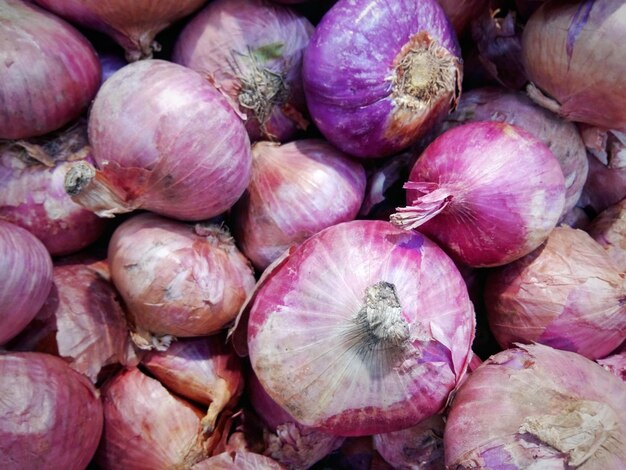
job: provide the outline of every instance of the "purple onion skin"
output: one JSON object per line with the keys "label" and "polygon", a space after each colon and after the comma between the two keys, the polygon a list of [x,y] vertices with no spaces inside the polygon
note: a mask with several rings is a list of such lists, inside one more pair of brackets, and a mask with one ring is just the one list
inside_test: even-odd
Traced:
{"label": "purple onion skin", "polygon": [[112,53],[105,52],[99,54],[99,58],[101,65],[101,81],[104,82],[109,78],[116,72],[128,63],[120,56],[116,54]]}
{"label": "purple onion skin", "polygon": [[59,18],[28,3],[17,0],[4,0],[0,6],[0,43],[2,47],[2,66],[0,70],[0,139],[20,139],[43,135],[59,128],[79,116],[87,107],[95,95],[100,84],[100,64],[92,46],[79,32]]}
{"label": "purple onion skin", "polygon": [[486,8],[488,0],[437,0],[450,20],[455,29],[456,33],[460,36],[466,29],[473,18]]}
{"label": "purple onion skin", "polygon": [[[393,95],[393,85],[389,77],[395,76],[395,61],[403,48],[421,32],[446,49],[450,55],[458,58],[460,52],[455,33],[446,15],[436,1],[399,0],[391,2],[379,0],[339,0],[327,13],[317,27],[305,53],[303,68],[304,87],[310,114],[323,135],[338,148],[349,154],[360,157],[380,157],[392,155],[413,143],[430,127],[453,107],[456,99],[456,90],[440,95],[428,105],[428,111],[418,113],[399,105]],[[451,71],[460,82],[461,72],[460,65]]]}

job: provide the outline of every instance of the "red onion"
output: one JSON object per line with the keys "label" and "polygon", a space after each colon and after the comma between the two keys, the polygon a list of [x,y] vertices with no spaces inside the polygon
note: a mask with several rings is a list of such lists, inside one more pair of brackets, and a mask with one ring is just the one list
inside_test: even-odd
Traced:
{"label": "red onion", "polygon": [[556,469],[575,468],[583,470],[600,469],[622,469],[625,461],[624,448],[626,428],[626,388],[622,382],[591,361],[577,354],[553,349],[542,345],[530,345],[504,351],[493,356],[468,377],[455,396],[446,423],[444,442],[446,468],[462,470],[479,468],[502,469]]}
{"label": "red onion", "polygon": [[93,162],[87,140],[86,121],[81,121],[62,132],[39,139],[27,141],[14,141],[0,145],[0,185],[4,188],[0,195],[0,218],[16,224],[28,230],[40,239],[53,256],[65,255],[76,252],[96,241],[102,234],[106,226],[106,221],[72,201],[64,188],[64,180],[65,174],[73,161],[87,160]]}
{"label": "red onion", "polygon": [[100,85],[100,67],[96,54],[89,42],[72,27],[60,19],[26,2],[18,0],[4,0],[0,6],[0,41],[3,51],[2,56],[3,66],[0,70],[0,139],[19,139],[42,135],[54,131],[79,116],[87,107]]}
{"label": "red onion", "polygon": [[392,222],[407,229],[418,228],[447,249],[464,264],[474,267],[502,265],[524,256],[542,243],[556,224],[562,212],[565,194],[564,178],[558,162],[547,146],[523,129],[505,123],[493,122],[473,122],[446,131],[430,144],[415,164],[406,185],[408,206],[391,216]]}
{"label": "red onion", "polygon": [[127,62],[121,57],[113,53],[103,52],[99,54],[99,59],[101,64],[102,74],[102,82],[106,81],[109,78],[116,72],[122,68],[127,65]]}
{"label": "red onion", "polygon": [[604,247],[610,257],[622,272],[626,272],[626,198],[619,203],[612,206],[606,209],[596,217],[591,225],[587,230],[591,237]]}
{"label": "red onion", "polygon": [[612,0],[587,0],[576,2],[559,0],[544,3],[530,18],[525,26],[522,41],[523,60],[528,76],[533,83],[528,90],[533,99],[571,121],[578,121],[605,128],[626,132],[626,88],[622,85],[626,72],[626,62],[623,51],[623,45],[626,41],[626,4]]}
{"label": "red onion", "polygon": [[167,351],[161,352],[151,352],[142,361],[146,368],[165,386],[179,395],[202,405],[208,405],[208,413],[202,420],[203,429],[207,432],[213,431],[219,414],[224,408],[232,406],[239,398],[243,390],[244,385],[240,360],[226,343],[225,337],[220,334],[212,336],[194,339],[182,339],[171,344]]}
{"label": "red onion", "polygon": [[167,2],[151,0],[136,0],[130,1],[108,0],[35,0],[38,4],[60,16],[84,26],[98,30],[107,34],[125,49],[127,60],[134,61],[141,59],[151,58],[154,51],[158,51],[162,48],[155,40],[156,35],[176,21],[190,14],[199,8],[207,0],[178,0],[174,2]]}
{"label": "red onion", "polygon": [[363,435],[392,431],[411,426],[441,410],[445,405],[449,394],[466,371],[475,326],[473,310],[464,282],[454,264],[440,248],[419,233],[400,230],[383,221],[351,221],[327,228],[302,243],[266,280],[257,294],[251,309],[248,327],[248,345],[252,367],[263,387],[275,402],[303,425],[319,428],[338,435]]}
{"label": "red onion", "polygon": [[315,123],[327,139],[344,152],[361,157],[379,157],[391,155],[414,143],[455,105],[459,95],[462,72],[460,52],[455,33],[448,19],[436,0],[398,0],[391,2],[380,0],[339,0],[328,12],[316,28],[304,58],[303,78],[308,107]]}
{"label": "red onion", "polygon": [[620,168],[622,169],[626,167],[626,133],[613,130],[608,130],[590,126],[582,125],[578,125],[581,129],[581,135],[589,152],[604,164],[610,168]]}
{"label": "red onion", "polygon": [[576,352],[592,359],[600,358],[608,354],[626,339],[626,284],[624,276],[613,263],[601,246],[583,231],[564,226],[554,229],[544,245],[525,257],[490,273],[487,280],[485,298],[490,328],[498,342],[503,348],[510,347],[516,340],[526,343],[537,342],[561,349]]}
{"label": "red onion", "polygon": [[562,225],[566,225],[575,228],[586,230],[591,222],[589,215],[585,209],[575,205],[572,209],[562,216],[560,223]]}
{"label": "red onion", "polygon": [[246,451],[238,451],[236,452],[224,452],[193,465],[192,470],[284,470],[287,468],[269,457]]}
{"label": "red onion", "polygon": [[523,18],[527,20],[529,16],[545,2],[545,0],[515,0],[515,5],[516,9]]}
{"label": "red onion", "polygon": [[226,231],[217,226],[204,224],[188,225],[146,213],[134,217],[121,224],[114,233],[109,244],[109,259],[112,279],[126,304],[133,324],[139,333],[144,331],[157,336],[171,335],[184,337],[189,336],[204,336],[221,330],[233,319],[256,282],[247,260],[236,248],[232,239]]}
{"label": "red onion", "polygon": [[173,57],[174,61],[198,71],[207,76],[236,103],[239,110],[247,116],[246,127],[252,141],[265,139],[283,141],[290,139],[298,129],[306,128],[307,123],[303,116],[306,111],[301,74],[302,56],[313,30],[311,23],[303,16],[290,9],[262,0],[214,0],[186,26],[176,44]]}
{"label": "red onion", "polygon": [[234,207],[232,213],[234,235],[243,252],[259,270],[263,270],[292,244],[298,244],[323,228],[356,218],[363,198],[366,182],[365,172],[361,164],[352,160],[323,140],[307,139],[280,145],[267,142],[259,142],[253,146],[253,160],[252,179],[247,191]]}
{"label": "red onion", "polygon": [[0,271],[2,278],[0,285],[0,346],[18,334],[35,316],[45,301],[50,291],[52,284],[52,261],[50,255],[42,243],[29,232],[13,224],[0,220]]}
{"label": "red onion", "polygon": [[472,18],[476,17],[480,12],[484,10],[487,5],[488,0],[437,0],[450,20],[456,32],[460,36],[468,26]]}
{"label": "red onion", "polygon": [[251,158],[249,140],[243,125],[223,96],[198,74],[182,66],[159,60],[146,60],[126,66],[103,84],[92,107],[89,122],[89,138],[98,170],[85,163],[76,164],[66,175],[66,189],[75,201],[102,216],[109,216],[141,208],[181,220],[201,220],[218,215],[232,206],[245,190],[250,178]]}
{"label": "red onion", "polygon": [[602,359],[598,359],[596,362],[602,366],[605,369],[613,374],[619,378],[623,381],[626,381],[626,342],[617,350],[610,355]]}
{"label": "red onion", "polygon": [[578,204],[596,214],[597,214],[626,198],[626,168],[610,168],[601,163],[597,158],[590,156],[588,158],[589,172],[583,189],[583,193]]}
{"label": "red onion", "polygon": [[85,377],[71,369],[61,359],[46,354],[28,352],[24,353],[0,353],[0,434],[0,467],[5,469],[82,470],[86,468],[95,452],[102,432],[103,414],[98,392]]}

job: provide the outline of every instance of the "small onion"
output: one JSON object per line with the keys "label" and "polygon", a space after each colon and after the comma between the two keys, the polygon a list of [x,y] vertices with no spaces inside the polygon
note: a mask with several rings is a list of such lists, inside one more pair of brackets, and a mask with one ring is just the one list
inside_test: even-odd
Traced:
{"label": "small onion", "polygon": [[626,284],[624,276],[599,244],[583,231],[563,226],[554,229],[543,246],[528,255],[489,274],[485,290],[485,301],[491,330],[500,345],[505,349],[517,341],[526,343],[537,342],[560,349],[576,352],[592,359],[600,358],[608,354],[626,339]]}
{"label": "small onion", "polygon": [[303,16],[290,9],[262,0],[214,0],[185,27],[175,46],[173,60],[207,76],[236,103],[240,111],[247,116],[246,127],[252,141],[265,139],[285,141],[292,137],[298,129],[306,128],[307,123],[304,117],[306,110],[301,74],[302,57],[313,30],[311,23]]}
{"label": "small onion", "polygon": [[233,232],[238,243],[244,253],[261,272],[292,244],[299,244],[310,236],[326,227],[355,218],[362,203],[366,182],[365,172],[361,164],[352,160],[323,140],[307,139],[280,145],[267,142],[259,142],[253,146],[253,165],[251,182],[243,196],[232,209]]}
{"label": "small onion", "polygon": [[0,139],[19,139],[39,136],[56,130],[77,117],[85,110],[96,93],[100,84],[100,66],[95,52],[89,42],[72,27],[60,19],[27,2],[19,0],[3,0],[0,4],[0,43],[2,47],[2,66],[0,70]]}
{"label": "small onion", "polygon": [[446,468],[461,470],[482,468],[499,469],[622,469],[626,460],[626,406],[626,389],[625,384],[593,362],[577,354],[539,345],[529,345],[501,352],[493,356],[468,377],[455,396],[446,422],[444,442]]}
{"label": "small onion", "polygon": [[626,198],[619,203],[612,206],[606,209],[597,216],[587,230],[591,237],[604,247],[610,257],[622,272],[626,272]]}
{"label": "small onion", "polygon": [[11,223],[0,220],[0,276],[2,280],[0,284],[0,346],[21,332],[35,316],[46,300],[52,286],[52,260],[44,245],[28,231]]}
{"label": "small onion", "polygon": [[564,177],[558,161],[547,146],[523,129],[504,123],[485,121],[465,124],[446,131],[430,144],[414,165],[406,185],[408,206],[391,215],[392,222],[407,229],[418,228],[447,249],[460,261],[471,267],[484,267],[506,264],[527,254],[541,244],[555,226],[563,210],[565,195]]}
{"label": "small onion", "polygon": [[597,214],[626,198],[626,168],[610,168],[599,161],[596,157],[589,155],[588,158],[589,171],[580,200],[577,204]]}
{"label": "small onion", "polygon": [[98,170],[84,162],[76,164],[66,175],[66,189],[75,201],[104,217],[141,208],[174,218],[185,220],[201,220],[218,215],[234,204],[244,191],[250,179],[251,157],[249,140],[242,123],[223,96],[197,73],[179,65],[159,60],[145,60],[128,65],[116,73],[103,84],[94,102],[89,119],[89,138]]}
{"label": "small onion", "polygon": [[73,370],[63,360],[47,354],[26,352],[24,353],[0,353],[0,467],[5,469],[72,470],[82,470],[86,468],[94,455],[102,432],[103,412],[98,392],[86,378]]}
{"label": "small onion", "polygon": [[448,19],[436,0],[339,0],[328,12],[316,28],[305,54],[303,65],[304,86],[309,111],[315,123],[326,138],[343,152],[361,157],[381,157],[391,155],[411,145],[455,106],[460,90],[462,71],[460,52],[455,33]]}
{"label": "small onion", "polygon": [[251,307],[248,326],[248,347],[252,366],[263,387],[273,400],[303,425],[320,428],[336,435],[363,435],[398,430],[415,424],[441,410],[445,405],[449,394],[466,372],[475,325],[473,309],[465,284],[454,264],[440,248],[420,234],[401,230],[384,221],[351,221],[332,226],[314,235],[296,248],[262,285]]}
{"label": "small onion", "polygon": [[192,466],[191,470],[284,470],[287,468],[269,457],[246,451],[237,451],[235,452],[224,452],[213,456]]}

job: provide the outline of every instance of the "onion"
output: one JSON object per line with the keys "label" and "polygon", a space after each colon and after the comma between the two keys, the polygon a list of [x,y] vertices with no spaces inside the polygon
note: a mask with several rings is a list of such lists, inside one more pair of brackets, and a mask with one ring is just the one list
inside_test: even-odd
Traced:
{"label": "onion", "polygon": [[586,230],[591,222],[591,219],[585,209],[578,206],[574,206],[570,211],[563,215],[560,224],[563,225],[567,225],[573,228],[577,228],[579,229]]}
{"label": "onion", "polygon": [[121,57],[116,54],[107,52],[101,52],[99,55],[99,59],[101,64],[102,74],[102,82],[106,81],[109,78],[116,72],[122,68],[127,65],[127,62]]}
{"label": "onion", "polygon": [[595,218],[587,231],[591,236],[595,240],[604,247],[608,255],[616,264],[622,272],[626,272],[626,198],[619,203],[612,206],[606,209]]}
{"label": "onion", "polygon": [[86,378],[71,369],[61,359],[46,354],[28,352],[24,353],[0,353],[0,431],[0,467],[7,469],[33,469],[50,470],[62,468],[68,470],[82,470],[86,468],[95,452],[102,432],[102,405],[97,391]]}
{"label": "onion", "polygon": [[623,85],[626,68],[623,45],[626,41],[626,3],[613,0],[586,0],[579,2],[569,2],[561,0],[546,2],[533,14],[525,25],[522,41],[523,60],[528,76],[532,82],[528,90],[533,99],[571,121],[577,121],[609,129],[615,129],[626,133],[626,89]]}
{"label": "onion", "polygon": [[621,347],[610,355],[605,358],[595,361],[608,371],[612,373],[623,381],[626,381],[626,342]]}
{"label": "onion", "polygon": [[232,212],[233,230],[236,240],[244,253],[261,272],[292,244],[298,244],[325,227],[353,219],[357,216],[364,194],[366,182],[365,172],[361,164],[353,161],[323,140],[309,139],[281,145],[261,141],[253,146],[253,162],[252,179],[247,191],[234,207]]}
{"label": "onion", "polygon": [[233,406],[242,393],[244,385],[240,360],[226,343],[224,336],[220,334],[208,337],[189,339],[182,339],[171,344],[167,351],[161,352],[151,352],[142,361],[145,367],[165,386],[179,395],[200,404],[209,405],[207,414],[202,420],[204,432],[213,432],[218,416],[224,408]]}
{"label": "onion", "polygon": [[469,25],[471,20],[487,7],[487,0],[437,0],[450,20],[457,34],[460,36]]}
{"label": "onion", "polygon": [[35,0],[38,4],[60,16],[84,26],[98,30],[110,36],[126,51],[126,57],[128,61],[151,58],[154,51],[158,51],[162,48],[155,40],[156,35],[176,21],[190,14],[199,8],[207,0],[179,0],[175,2],[167,2],[151,0],[135,0],[131,1],[109,0]]}
{"label": "onion", "polygon": [[606,166],[593,156],[588,157],[589,172],[583,189],[583,193],[578,204],[593,213],[597,214],[626,198],[626,168],[611,168]]}
{"label": "onion", "polygon": [[391,2],[380,0],[339,0],[328,12],[316,28],[304,58],[303,67],[304,86],[309,110],[315,123],[325,137],[342,151],[360,157],[381,157],[391,155],[414,143],[455,105],[459,95],[462,69],[456,36],[444,12],[435,0],[399,0]]}
{"label": "onion", "polygon": [[302,56],[313,30],[311,23],[303,16],[290,9],[262,0],[214,0],[186,26],[176,43],[173,57],[174,61],[198,71],[207,76],[236,103],[239,110],[247,116],[246,127],[252,140],[266,139],[284,141],[290,139],[298,129],[306,128],[307,123],[304,117],[306,110],[301,74]]}
{"label": "onion", "polygon": [[196,464],[192,467],[192,470],[283,470],[287,468],[269,457],[246,451],[238,451],[236,452],[224,452]]}
{"label": "onion", "polygon": [[430,144],[413,167],[406,187],[408,205],[391,216],[392,222],[407,229],[418,228],[451,252],[460,261],[472,267],[482,267],[506,264],[527,254],[542,243],[556,224],[563,210],[565,191],[563,174],[557,160],[547,146],[523,129],[505,123],[491,122],[473,122],[446,131]]}
{"label": "onion", "polygon": [[54,131],[79,116],[87,107],[100,85],[100,67],[96,54],[89,42],[72,27],[60,19],[26,2],[18,0],[4,0],[0,6],[0,43],[3,49],[2,56],[3,65],[0,69],[0,139],[19,139],[42,135]]}
{"label": "onion", "polygon": [[159,60],[146,60],[126,66],[103,84],[92,107],[89,122],[89,138],[98,170],[85,163],[77,163],[66,175],[66,189],[75,201],[100,215],[108,217],[141,208],[181,220],[201,220],[218,215],[234,204],[244,191],[250,179],[251,157],[249,141],[243,125],[223,96],[196,73],[182,66]]}
{"label": "onion", "polygon": [[526,343],[537,342],[560,349],[576,352],[592,359],[600,358],[608,354],[626,339],[626,280],[599,244],[583,231],[563,226],[554,229],[543,246],[521,259],[490,273],[487,280],[485,298],[490,328],[498,342],[503,348],[510,347],[516,340]]}
{"label": "onion", "polygon": [[420,234],[401,230],[384,221],[353,221],[339,224],[323,230],[302,243],[265,281],[258,292],[251,308],[248,327],[248,345],[252,367],[263,387],[273,400],[301,424],[322,429],[337,435],[364,435],[398,430],[416,424],[441,410],[445,405],[449,394],[466,371],[475,327],[473,309],[463,280],[453,263],[440,248]]}
{"label": "onion", "polygon": [[109,259],[112,279],[126,304],[133,324],[139,334],[143,331],[159,336],[171,335],[184,337],[208,335],[221,330],[235,317],[255,282],[252,270],[247,260],[237,249],[228,233],[218,226],[202,224],[190,225],[162,218],[153,214],[141,214],[127,220],[116,229],[109,244]]}
{"label": "onion", "polygon": [[504,351],[493,356],[468,377],[455,396],[446,423],[444,442],[446,468],[455,469],[485,468],[500,469],[535,468],[556,469],[575,468],[583,470],[600,469],[621,469],[626,459],[624,446],[626,427],[626,388],[622,382],[591,361],[577,354],[553,349],[542,345],[530,345]]}
{"label": "onion", "polygon": [[58,134],[28,141],[16,141],[0,144],[0,184],[4,188],[0,195],[0,218],[11,222],[28,230],[40,239],[53,256],[65,255],[76,252],[96,241],[103,233],[106,226],[106,221],[72,201],[64,188],[64,180],[65,174],[73,161],[92,160],[87,140],[86,121],[80,121],[74,125]]}
{"label": "onion", "polygon": [[541,6],[541,4],[545,2],[545,0],[515,0],[515,5],[516,9],[519,13],[524,19],[526,21],[531,14],[537,9]]}
{"label": "onion", "polygon": [[28,231],[10,223],[0,220],[0,273],[2,273],[2,282],[0,282],[0,346],[18,334],[35,316],[46,300],[52,285],[52,259],[43,244]]}
{"label": "onion", "polygon": [[604,164],[610,168],[617,168],[624,169],[626,166],[626,133],[613,130],[608,130],[590,126],[580,125],[581,131],[581,135],[589,152]]}

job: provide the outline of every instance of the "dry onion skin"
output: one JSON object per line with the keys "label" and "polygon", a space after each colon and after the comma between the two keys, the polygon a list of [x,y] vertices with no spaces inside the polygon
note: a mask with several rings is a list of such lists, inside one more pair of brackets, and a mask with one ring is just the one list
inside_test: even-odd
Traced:
{"label": "dry onion skin", "polygon": [[241,450],[238,451],[226,452],[218,454],[198,463],[191,467],[192,470],[287,470],[287,468],[269,457],[252,452]]}
{"label": "dry onion skin", "polygon": [[626,198],[620,202],[602,211],[598,216],[594,218],[592,223],[586,230],[591,236],[595,240],[604,247],[610,257],[622,272],[626,272]]}

